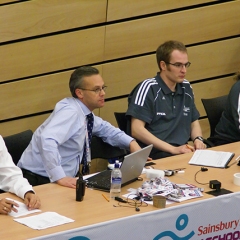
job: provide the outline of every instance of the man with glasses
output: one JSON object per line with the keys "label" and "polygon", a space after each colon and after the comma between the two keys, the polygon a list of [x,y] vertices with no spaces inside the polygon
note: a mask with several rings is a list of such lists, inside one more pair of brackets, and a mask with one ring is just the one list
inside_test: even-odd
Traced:
{"label": "man with glasses", "polygon": [[[203,141],[201,128],[198,120],[199,114],[195,106],[193,92],[189,82],[185,78],[187,69],[191,64],[188,60],[187,50],[183,43],[176,41],[167,41],[158,47],[156,53],[157,63],[160,70],[154,78],[150,78],[143,81],[136,86],[130,94],[128,99],[129,105],[126,115],[131,119],[131,135],[138,140],[140,146],[143,147],[152,143],[154,147],[149,157],[153,159],[157,159],[174,155],[190,152],[196,149],[202,149],[206,147]],[[187,145],[189,138],[193,139],[194,147]]]}
{"label": "man with glasses", "polygon": [[102,138],[106,142],[114,146],[129,150],[132,152],[139,150],[140,147],[135,140],[127,135],[119,129],[112,126],[111,124],[96,116],[92,112],[94,109],[103,107],[106,88],[104,82],[97,69],[89,66],[84,66],[75,70],[72,74],[69,82],[69,86],[72,96],[64,99],[57,103],[53,112],[49,117],[34,133],[30,144],[24,152],[18,164],[18,166],[22,169],[24,177],[34,186],[51,182],[55,182],[60,185],[72,188],[76,188],[76,180],[75,176],[78,174],[80,164],[83,164],[83,174],[88,173],[89,164],[91,160],[90,153],[91,136],[95,135]]}

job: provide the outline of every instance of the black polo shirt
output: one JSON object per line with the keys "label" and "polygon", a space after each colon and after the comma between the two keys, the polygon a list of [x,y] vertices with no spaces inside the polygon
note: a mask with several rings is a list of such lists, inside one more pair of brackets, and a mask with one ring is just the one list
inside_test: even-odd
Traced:
{"label": "black polo shirt", "polygon": [[145,126],[147,130],[160,139],[174,146],[179,146],[187,143],[190,136],[191,128],[191,123],[199,118],[199,113],[195,105],[193,92],[189,82],[186,80],[176,86],[176,92],[172,92],[163,81],[158,72],[157,75],[153,78],[145,80],[137,85],[130,94],[128,98],[129,106],[126,115],[139,119],[145,122]]}

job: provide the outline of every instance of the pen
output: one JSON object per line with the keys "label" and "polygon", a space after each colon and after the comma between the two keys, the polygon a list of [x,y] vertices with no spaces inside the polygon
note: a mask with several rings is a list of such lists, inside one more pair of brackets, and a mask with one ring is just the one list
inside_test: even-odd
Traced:
{"label": "pen", "polygon": [[237,162],[240,158],[240,154],[235,160],[234,162],[227,166],[228,167],[229,167],[237,163]]}
{"label": "pen", "polygon": [[193,153],[193,147],[187,144],[186,143],[186,147],[192,151]]}
{"label": "pen", "polygon": [[226,167],[228,168],[237,163],[237,160],[235,161]]}
{"label": "pen", "polygon": [[176,168],[178,169],[174,169],[172,170],[176,173],[183,173],[185,171],[183,170],[187,168]]}
{"label": "pen", "polygon": [[102,195],[109,203],[109,199],[103,194]]}
{"label": "pen", "polygon": [[172,170],[179,171],[186,169],[187,168],[177,168]]}

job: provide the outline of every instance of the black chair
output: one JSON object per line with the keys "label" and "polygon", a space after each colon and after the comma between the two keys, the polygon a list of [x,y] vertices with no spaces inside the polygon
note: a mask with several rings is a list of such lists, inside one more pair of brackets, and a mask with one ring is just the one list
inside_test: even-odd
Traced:
{"label": "black chair", "polygon": [[[123,131],[130,136],[131,136],[131,127],[130,118],[129,120],[126,116],[126,112],[114,112],[114,115],[118,125],[119,129]],[[131,152],[127,151],[127,155],[128,154]]]}
{"label": "black chair", "polygon": [[115,118],[117,122],[119,129],[125,132],[126,134],[131,135],[130,120],[129,121],[125,114],[127,113],[125,112],[114,112]]}
{"label": "black chair", "polygon": [[16,134],[4,137],[3,138],[5,142],[6,148],[7,146],[8,151],[12,157],[14,164],[15,162],[16,166],[22,154],[29,144],[32,138],[33,133],[31,130],[27,130]]}
{"label": "black chair", "polygon": [[100,138],[96,136],[94,136],[92,137],[91,146],[91,159],[99,158],[106,159],[110,159],[117,158],[121,159],[122,158],[127,154],[126,150],[118,148],[118,147],[111,146],[110,144],[106,143]]}
{"label": "black chair", "polygon": [[224,110],[226,106],[227,100],[228,95],[224,95],[219,97],[207,99],[201,99],[202,102],[207,115],[208,120],[210,125],[210,137],[214,137],[213,136],[215,132],[215,128],[219,121]]}
{"label": "black chair", "polygon": [[115,118],[117,122],[119,129],[125,132],[126,132],[127,128],[127,120],[125,114],[127,113],[123,112],[114,112]]}

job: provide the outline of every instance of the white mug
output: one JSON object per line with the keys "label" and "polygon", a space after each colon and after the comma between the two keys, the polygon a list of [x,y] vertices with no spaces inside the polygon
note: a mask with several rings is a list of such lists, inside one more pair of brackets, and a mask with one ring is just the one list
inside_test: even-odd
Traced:
{"label": "white mug", "polygon": [[234,175],[233,182],[235,185],[240,186],[240,173],[235,173]]}
{"label": "white mug", "polygon": [[159,178],[161,177],[162,179],[164,176],[165,175],[163,170],[151,169],[146,169],[146,176],[148,179]]}

